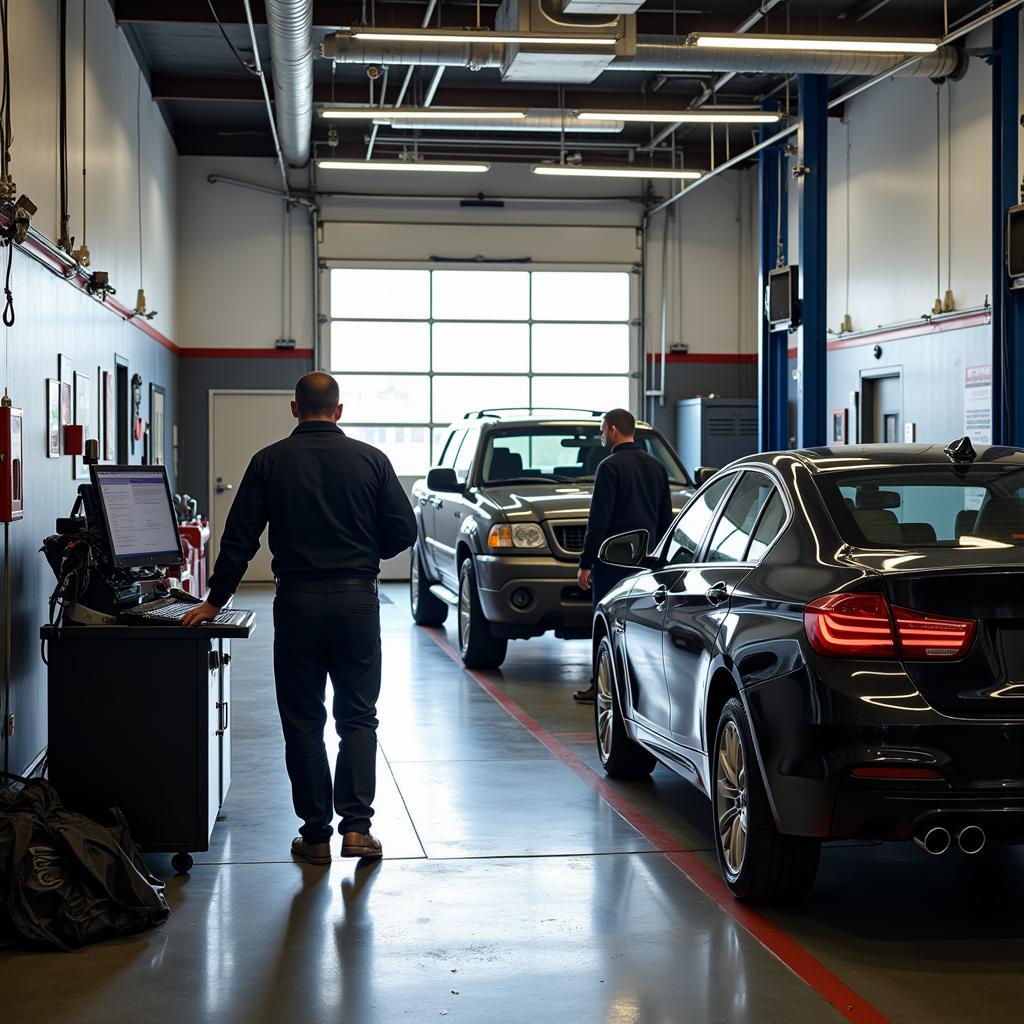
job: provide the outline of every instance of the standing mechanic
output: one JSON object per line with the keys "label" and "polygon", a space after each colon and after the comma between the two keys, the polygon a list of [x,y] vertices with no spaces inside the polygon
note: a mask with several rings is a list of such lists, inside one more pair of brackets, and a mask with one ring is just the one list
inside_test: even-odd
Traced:
{"label": "standing mechanic", "polygon": [[[613,451],[598,466],[578,576],[579,587],[591,591],[594,607],[613,586],[637,570],[617,568],[597,561],[597,552],[604,541],[615,534],[641,529],[647,530],[654,541],[666,532],[673,519],[670,486],[666,469],[658,460],[643,450],[635,439],[635,417],[625,409],[613,409],[604,415],[601,427],[602,444]],[[574,700],[590,704],[596,699],[593,679],[588,688],[574,693]]]}
{"label": "standing mechanic", "polygon": [[[341,816],[342,857],[381,857],[381,843],[369,833],[376,774],[376,705],[382,677],[378,582],[380,562],[411,546],[417,533],[413,511],[388,458],[377,449],[346,436],[337,425],[342,413],[338,383],[330,374],[315,372],[299,379],[290,409],[300,422],[290,436],[256,453],[248,466],[227,519],[206,601],[184,615],[187,627],[213,619],[238,586],[268,524],[277,592],[274,604],[274,672],[295,812],[304,822],[290,848],[294,855],[314,864],[329,864],[334,810]],[[333,684],[333,713],[340,740],[333,791],[324,740],[326,676]]]}

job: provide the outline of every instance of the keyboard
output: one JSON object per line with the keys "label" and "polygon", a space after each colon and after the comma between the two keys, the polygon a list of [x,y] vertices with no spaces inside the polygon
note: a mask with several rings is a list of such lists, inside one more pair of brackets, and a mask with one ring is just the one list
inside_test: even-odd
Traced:
{"label": "keyboard", "polygon": [[[121,619],[129,624],[162,625],[181,625],[181,618],[189,611],[194,609],[200,603],[179,600],[173,597],[165,597],[134,607],[120,614]],[[203,625],[246,626],[251,619],[253,613],[245,610],[226,610],[220,612],[212,622]]]}

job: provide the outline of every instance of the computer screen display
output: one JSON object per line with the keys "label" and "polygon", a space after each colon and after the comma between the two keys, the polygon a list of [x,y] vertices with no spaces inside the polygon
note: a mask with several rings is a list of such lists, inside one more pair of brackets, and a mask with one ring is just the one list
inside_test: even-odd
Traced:
{"label": "computer screen display", "polygon": [[97,466],[91,468],[92,479],[104,518],[114,566],[120,568],[150,565],[177,565],[184,560],[165,467]]}

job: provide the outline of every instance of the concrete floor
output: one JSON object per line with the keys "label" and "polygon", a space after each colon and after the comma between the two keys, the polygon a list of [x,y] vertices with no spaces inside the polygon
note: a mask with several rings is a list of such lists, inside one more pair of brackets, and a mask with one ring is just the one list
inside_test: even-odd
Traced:
{"label": "concrete floor", "polygon": [[984,1017],[1020,1018],[1024,985],[1024,859],[1016,849],[929,859],[912,847],[847,845],[826,848],[818,885],[798,913],[749,914],[716,891],[706,801],[660,766],[649,784],[608,784],[596,769],[589,710],[572,704],[569,694],[588,677],[588,645],[544,639],[513,643],[503,671],[472,676],[454,663],[442,635],[411,627],[403,588],[394,586],[382,611],[385,659],[376,831],[387,857],[374,868],[338,860],[327,869],[293,863],[287,847],[295,830],[271,679],[270,591],[249,587],[237,603],[259,610],[257,633],[234,647],[234,782],[208,853],[200,854],[190,877],[173,877],[167,857],[151,857],[153,870],[167,878],[172,917],[157,931],[68,954],[0,953],[0,1003],[3,1021],[136,1022],[429,1021],[644,1024],[831,1021],[972,1022]]}

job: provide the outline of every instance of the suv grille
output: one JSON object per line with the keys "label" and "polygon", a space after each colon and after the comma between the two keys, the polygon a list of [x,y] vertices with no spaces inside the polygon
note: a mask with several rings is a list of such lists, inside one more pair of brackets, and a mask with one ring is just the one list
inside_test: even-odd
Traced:
{"label": "suv grille", "polygon": [[578,554],[583,550],[586,531],[586,524],[573,524],[569,525],[554,525],[554,531],[557,543],[565,551]]}

